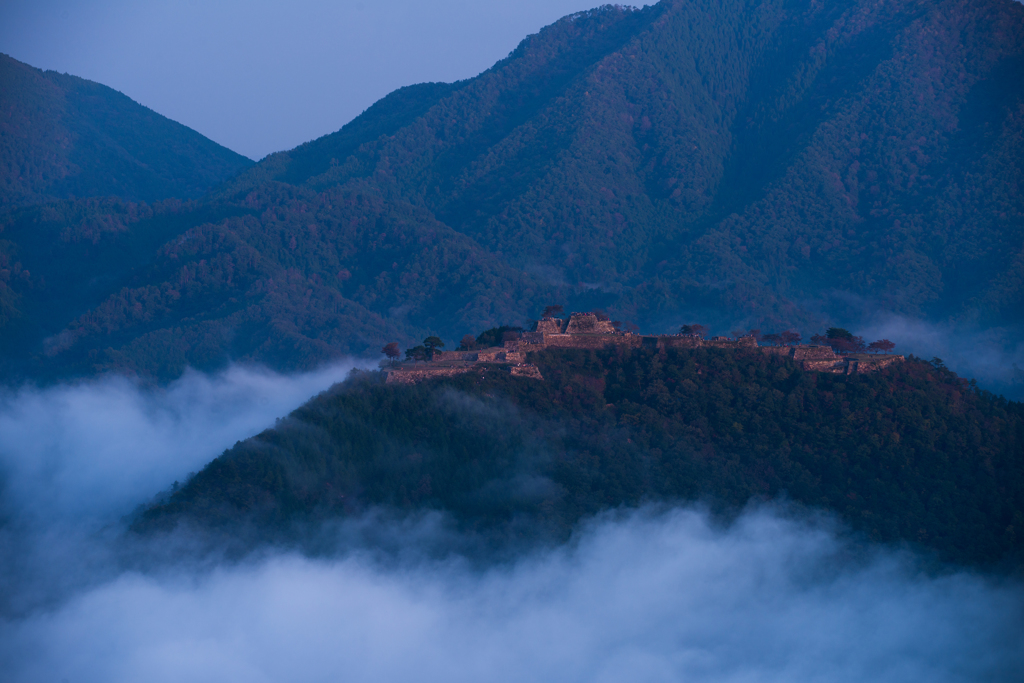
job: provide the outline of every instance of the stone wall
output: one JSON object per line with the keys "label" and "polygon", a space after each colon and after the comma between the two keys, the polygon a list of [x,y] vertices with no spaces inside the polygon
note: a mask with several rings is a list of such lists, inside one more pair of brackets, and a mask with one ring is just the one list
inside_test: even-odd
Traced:
{"label": "stone wall", "polygon": [[433,362],[474,362],[478,360],[478,351],[434,351],[433,358]]}
{"label": "stone wall", "polygon": [[830,346],[797,345],[799,346],[765,347],[759,347],[762,352],[771,355],[779,355],[791,358],[805,371],[826,372],[840,374],[858,374],[878,371],[893,364],[904,360],[904,356],[872,356],[868,355],[846,356],[837,355]]}
{"label": "stone wall", "polygon": [[432,362],[498,362],[505,361],[507,349],[504,347],[491,347],[487,348],[470,351],[435,351]]}
{"label": "stone wall", "polygon": [[885,355],[887,356],[850,359],[847,361],[856,368],[848,374],[875,372],[897,363],[905,361],[905,357],[901,355]]}
{"label": "stone wall", "polygon": [[709,340],[702,340],[701,346],[716,348],[758,348],[757,342],[755,338],[751,336],[744,336],[734,339],[723,337],[715,337]]}
{"label": "stone wall", "polygon": [[565,321],[557,318],[545,318],[537,322],[536,332],[540,333],[555,334],[562,334],[565,330]]}
{"label": "stone wall", "polygon": [[842,358],[835,354],[832,348],[828,346],[801,345],[792,347],[793,351],[791,357],[798,361],[811,360],[829,360],[836,361]]}
{"label": "stone wall", "polygon": [[640,335],[626,334],[577,334],[543,335],[542,346],[551,348],[602,349],[615,346],[640,347],[643,339]]}
{"label": "stone wall", "polygon": [[425,364],[408,367],[399,367],[385,371],[387,383],[412,384],[429,379],[440,377],[449,377],[472,372],[482,367],[471,363],[456,365],[435,365],[424,363]]}
{"label": "stone wall", "polygon": [[385,370],[386,383],[395,384],[412,384],[436,378],[449,377],[475,372],[483,373],[496,371],[507,372],[513,375],[536,379],[543,379],[539,369],[536,365],[521,363],[510,364],[506,363],[468,363],[436,364],[432,362],[403,365]]}
{"label": "stone wall", "polygon": [[404,364],[388,372],[386,381],[412,383],[433,377],[441,377],[498,367],[515,375],[542,379],[538,368],[525,362],[528,353],[545,348],[602,349],[613,347],[641,348],[660,351],[671,348],[697,348],[756,349],[768,355],[791,357],[803,370],[822,372],[852,374],[876,371],[903,360],[903,356],[837,355],[830,346],[806,345],[760,347],[753,336],[745,336],[737,338],[721,337],[704,338],[690,334],[644,336],[616,331],[608,320],[599,320],[594,313],[573,313],[568,322],[555,318],[546,318],[538,322],[535,330],[523,334],[520,338],[504,342],[503,346],[471,351],[436,351],[432,363]]}
{"label": "stone wall", "polygon": [[615,334],[616,331],[610,320],[599,320],[595,314],[591,313],[573,313],[570,318],[565,330],[565,334]]}

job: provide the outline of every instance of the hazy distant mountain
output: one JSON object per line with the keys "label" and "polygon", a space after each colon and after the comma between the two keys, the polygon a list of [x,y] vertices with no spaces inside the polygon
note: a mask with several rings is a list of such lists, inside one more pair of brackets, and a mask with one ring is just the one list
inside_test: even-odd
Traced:
{"label": "hazy distant mountain", "polygon": [[165,118],[112,89],[78,77],[37,69],[0,53],[0,209],[56,199],[112,195],[132,200],[155,201],[173,197],[184,199],[195,198],[252,164],[250,160],[221,146],[182,125]]}
{"label": "hazy distant mountain", "polygon": [[653,332],[691,321],[813,329],[875,310],[1004,330],[1024,325],[1024,7],[1010,0],[866,0],[826,3],[791,0],[666,1],[640,10],[607,7],[567,17],[527,39],[506,59],[472,80],[399,89],[336,133],[266,159],[219,189],[194,217],[179,206],[163,246],[148,252],[141,245],[154,234],[145,216],[121,230],[96,227],[122,223],[126,208],[68,206],[46,217],[26,211],[10,219],[5,238],[18,245],[25,235],[90,235],[88,249],[105,254],[131,243],[143,262],[81,290],[77,305],[55,312],[32,299],[42,286],[32,279],[63,263],[78,263],[84,242],[49,240],[32,266],[27,250],[9,262],[34,273],[9,290],[20,297],[10,318],[36,321],[33,331],[21,326],[19,353],[49,367],[104,368],[173,375],[187,364],[207,367],[238,357],[294,368],[433,331],[450,340],[488,324],[523,321],[551,301],[579,308],[600,306]]}

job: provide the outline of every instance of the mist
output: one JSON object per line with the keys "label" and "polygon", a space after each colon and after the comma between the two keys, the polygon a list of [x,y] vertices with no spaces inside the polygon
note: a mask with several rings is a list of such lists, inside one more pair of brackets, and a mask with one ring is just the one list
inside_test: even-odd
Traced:
{"label": "mist", "polygon": [[948,367],[962,377],[976,380],[984,388],[1017,401],[1024,400],[1024,342],[1017,331],[1004,328],[981,328],[950,324],[936,323],[886,313],[875,315],[856,329],[866,340],[889,339],[896,343],[895,353],[912,354],[925,359],[939,358]]}
{"label": "mist", "polygon": [[236,440],[256,433],[347,373],[352,363],[305,375],[285,376],[240,367],[212,377],[192,372],[165,389],[146,388],[122,379],[7,392],[0,402],[0,463],[3,473],[0,525],[0,669],[10,681],[390,681],[394,680],[499,681],[928,681],[1015,680],[1024,666],[1024,591],[1018,583],[952,568],[940,570],[903,549],[865,545],[828,515],[780,504],[752,507],[727,526],[695,505],[613,511],[586,522],[566,545],[530,548],[485,564],[453,552],[433,552],[439,544],[460,548],[454,525],[437,512],[402,517],[381,510],[323,527],[335,543],[314,557],[279,548],[264,548],[239,561],[189,555],[189,537],[137,539],[125,535],[121,516],[208,462]]}
{"label": "mist", "polygon": [[239,440],[255,435],[317,394],[344,378],[352,368],[369,364],[349,361],[308,373],[285,376],[260,368],[233,367],[212,377],[191,370],[165,388],[145,388],[130,379],[115,377],[42,389],[27,387],[0,393],[0,470],[5,484],[3,493],[6,504],[15,506],[20,514],[51,518],[95,518],[129,512],[133,506],[197,470]]}
{"label": "mist", "polygon": [[166,387],[150,387],[122,377],[110,377],[41,389],[31,386],[0,391],[0,613],[25,611],[46,604],[118,573],[122,548],[115,543],[121,529],[121,518],[200,469],[237,441],[253,436],[333,384],[344,379],[353,368],[366,366],[370,362],[350,360],[302,374],[280,375],[262,368],[236,366],[214,376],[190,371]]}
{"label": "mist", "polygon": [[606,516],[591,522],[573,545],[528,556],[510,565],[475,572],[456,560],[386,568],[360,553],[325,561],[286,554],[198,573],[181,572],[154,576],[128,572],[58,607],[0,625],[0,666],[16,681],[401,681],[933,681],[1014,680],[1024,665],[1024,601],[1019,590],[962,573],[930,578],[919,573],[910,558],[883,552],[866,558],[854,555],[825,523],[792,519],[769,509],[751,511],[728,529],[716,529],[699,510],[680,510]]}

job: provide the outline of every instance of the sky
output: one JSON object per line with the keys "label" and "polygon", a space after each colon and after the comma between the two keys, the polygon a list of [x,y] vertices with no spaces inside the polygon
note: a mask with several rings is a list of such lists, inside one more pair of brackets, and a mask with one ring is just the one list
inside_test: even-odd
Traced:
{"label": "sky", "polygon": [[402,86],[429,81],[449,82],[474,76],[506,56],[526,36],[568,14],[602,4],[596,0],[296,0],[284,2],[262,0],[6,0],[0,4],[0,51],[35,67],[63,72],[100,82],[254,160],[335,131],[386,94]]}

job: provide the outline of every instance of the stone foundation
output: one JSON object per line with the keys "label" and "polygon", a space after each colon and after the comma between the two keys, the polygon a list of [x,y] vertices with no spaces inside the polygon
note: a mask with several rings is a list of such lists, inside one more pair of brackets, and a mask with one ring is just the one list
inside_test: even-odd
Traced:
{"label": "stone foundation", "polygon": [[791,346],[758,347],[761,352],[771,355],[785,356],[793,359],[804,371],[826,372],[838,374],[853,374],[875,372],[898,362],[904,361],[903,355],[892,355],[876,356],[867,354],[837,355],[830,346],[805,345]]}
{"label": "stone foundation", "polygon": [[616,331],[610,320],[600,320],[594,313],[573,313],[568,322],[565,329],[565,334],[573,335],[582,334],[595,334],[606,335],[615,334]]}
{"label": "stone foundation", "polygon": [[440,363],[433,361],[403,364],[385,370],[385,382],[391,384],[413,384],[432,379],[455,376],[475,372],[481,373],[498,371],[505,372],[518,376],[542,380],[542,375],[536,365],[524,363],[509,364],[505,363]]}
{"label": "stone foundation", "polygon": [[595,350],[618,347],[658,350],[681,348],[713,348],[758,350],[763,353],[791,358],[805,371],[851,374],[874,372],[904,360],[904,356],[859,354],[838,355],[828,345],[759,346],[754,336],[743,336],[738,338],[716,337],[705,339],[698,335],[640,335],[615,331],[611,322],[600,319],[593,313],[573,313],[568,321],[548,317],[538,322],[534,331],[524,333],[520,338],[505,342],[503,346],[469,351],[437,351],[430,363],[405,363],[386,371],[388,383],[413,383],[431,378],[452,376],[478,370],[501,369],[517,376],[543,379],[538,368],[525,362],[528,353],[548,348],[590,349]]}

